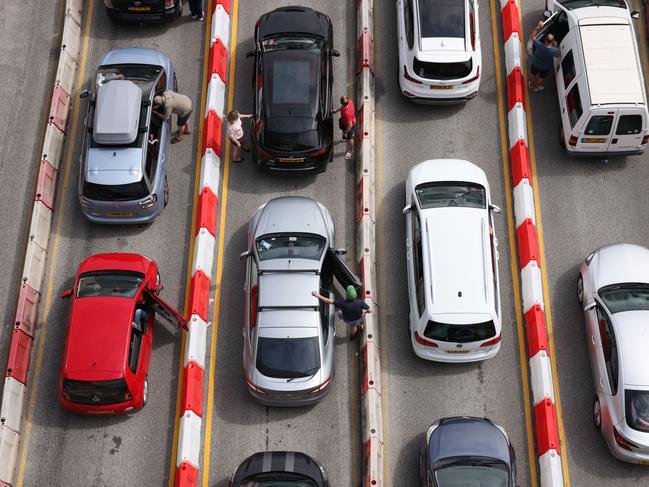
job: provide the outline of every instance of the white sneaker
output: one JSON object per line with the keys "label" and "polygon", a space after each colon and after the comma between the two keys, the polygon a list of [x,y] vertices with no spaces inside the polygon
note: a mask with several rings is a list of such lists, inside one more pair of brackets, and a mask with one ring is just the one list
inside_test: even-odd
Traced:
{"label": "white sneaker", "polygon": [[347,152],[345,155],[345,160],[350,160],[352,156],[352,153],[351,152]]}

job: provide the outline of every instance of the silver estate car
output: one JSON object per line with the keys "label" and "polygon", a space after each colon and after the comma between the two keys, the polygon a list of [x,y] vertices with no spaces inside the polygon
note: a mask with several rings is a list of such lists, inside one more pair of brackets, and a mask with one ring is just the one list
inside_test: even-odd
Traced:
{"label": "silver estate car", "polygon": [[588,256],[581,266],[577,287],[578,299],[583,308],[586,327],[586,338],[595,390],[593,417],[595,425],[601,432],[612,454],[620,460],[640,464],[649,464],[649,368],[647,364],[647,352],[649,345],[649,249],[633,244],[620,243],[603,247]]}
{"label": "silver estate car", "polygon": [[166,90],[178,90],[173,66],[169,58],[157,50],[140,48],[114,49],[102,57],[91,89],[82,92],[80,96],[89,100],[85,123],[86,129],[80,163],[79,186],[79,201],[84,214],[91,222],[111,224],[138,224],[149,223],[156,219],[168,202],[167,164],[170,140],[170,120],[162,121],[152,114],[152,98]]}
{"label": "silver estate car", "polygon": [[328,391],[334,376],[334,345],[335,333],[333,305],[327,305],[310,294],[317,289],[323,295],[333,298],[332,286],[334,277],[344,288],[350,284],[360,288],[360,282],[338,256],[347,252],[343,249],[334,250],[334,223],[328,210],[318,202],[304,197],[281,197],[272,200],[257,209],[249,225],[248,248],[240,257],[246,260],[243,365],[246,384],[251,395],[262,404],[282,406],[302,406],[319,402]]}

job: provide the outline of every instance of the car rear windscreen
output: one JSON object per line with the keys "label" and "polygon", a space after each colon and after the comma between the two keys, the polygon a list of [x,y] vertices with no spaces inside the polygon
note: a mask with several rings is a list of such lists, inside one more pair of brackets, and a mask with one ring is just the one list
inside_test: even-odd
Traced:
{"label": "car rear windscreen", "polygon": [[125,397],[129,391],[124,379],[111,380],[105,381],[85,381],[64,379],[63,386],[63,393],[65,398],[69,401],[82,404],[97,405],[102,405],[120,403],[129,400]]}
{"label": "car rear windscreen", "polygon": [[89,199],[99,201],[132,201],[142,199],[149,196],[150,192],[144,179],[142,179],[138,182],[120,185],[106,185],[84,182],[83,187],[83,196]]}
{"label": "car rear windscreen", "polygon": [[419,0],[419,10],[420,30],[422,38],[453,38],[465,38],[465,0]]}
{"label": "car rear windscreen", "polygon": [[423,62],[414,57],[413,66],[413,71],[419,76],[428,79],[449,80],[465,78],[470,74],[473,68],[472,59],[462,62],[434,63],[436,62]]}
{"label": "car rear windscreen", "polygon": [[492,338],[496,335],[496,330],[493,321],[488,321],[480,323],[470,324],[461,324],[461,325],[442,323],[433,321],[429,321],[424,331],[424,336],[430,339],[440,341],[458,343],[466,343],[486,340]]}
{"label": "car rear windscreen", "polygon": [[271,338],[261,337],[258,339],[256,369],[263,375],[274,378],[294,378],[309,377],[320,369],[320,358],[318,337],[295,338]]}
{"label": "car rear windscreen", "polygon": [[77,291],[77,298],[106,296],[111,297],[120,297],[133,298],[144,278],[143,274],[125,271],[99,271],[95,272],[84,273],[80,276]]}
{"label": "car rear windscreen", "polygon": [[649,391],[625,389],[625,397],[626,419],[628,426],[635,430],[645,432],[649,432]]}
{"label": "car rear windscreen", "polygon": [[273,150],[280,151],[287,151],[296,152],[311,151],[320,146],[320,142],[319,135],[317,130],[307,130],[309,131],[294,133],[281,133],[268,131],[264,132],[263,139],[263,147]]}
{"label": "car rear windscreen", "polygon": [[417,185],[415,191],[419,204],[422,209],[449,207],[462,207],[486,209],[486,192],[484,187],[478,184],[462,182],[434,182]]}

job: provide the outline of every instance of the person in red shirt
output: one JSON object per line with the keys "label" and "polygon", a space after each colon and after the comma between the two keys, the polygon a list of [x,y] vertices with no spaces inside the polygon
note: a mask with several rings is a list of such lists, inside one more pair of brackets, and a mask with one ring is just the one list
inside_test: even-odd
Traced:
{"label": "person in red shirt", "polygon": [[353,152],[353,140],[356,133],[356,124],[355,109],[353,101],[347,96],[342,96],[340,100],[341,104],[338,108],[332,110],[332,114],[339,112],[341,113],[339,123],[339,127],[342,131],[342,140],[347,142],[347,151],[345,155],[345,160],[350,160]]}

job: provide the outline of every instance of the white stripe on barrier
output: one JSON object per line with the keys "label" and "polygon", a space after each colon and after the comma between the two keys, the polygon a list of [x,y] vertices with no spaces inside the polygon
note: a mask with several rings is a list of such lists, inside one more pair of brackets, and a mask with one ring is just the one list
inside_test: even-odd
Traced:
{"label": "white stripe on barrier", "polygon": [[190,361],[194,361],[204,369],[205,367],[205,360],[207,337],[207,328],[208,324],[199,316],[193,313],[188,323],[189,331],[185,343],[184,364],[185,368]]}
{"label": "white stripe on barrier", "polygon": [[61,158],[62,150],[64,142],[64,134],[52,123],[48,123],[47,125],[41,158],[46,160],[56,169],[58,169]]}
{"label": "white stripe on barrier", "polygon": [[547,398],[550,398],[554,404],[555,402],[552,373],[550,359],[545,351],[541,350],[529,360],[529,365],[531,373],[531,383],[533,398],[533,405],[535,406]]}
{"label": "white stripe on barrier", "polygon": [[9,484],[13,484],[14,466],[18,449],[20,435],[16,432],[5,426],[0,426],[0,480]]}
{"label": "white stripe on barrier", "polygon": [[83,0],[66,0],[66,13],[72,16],[75,21],[81,26],[82,20]]}
{"label": "white stripe on barrier", "polygon": [[27,249],[22,277],[22,283],[27,284],[35,290],[40,293],[44,273],[46,256],[46,251],[41,248],[33,242],[29,241],[27,245]]}
{"label": "white stripe on barrier", "polygon": [[192,268],[192,275],[194,275],[198,269],[204,272],[206,276],[210,276],[212,271],[215,243],[215,237],[205,228],[201,228],[194,241],[194,254]]}
{"label": "white stripe on barrier", "polygon": [[513,190],[514,196],[514,201],[515,225],[517,229],[526,219],[530,219],[536,225],[535,214],[535,210],[533,190],[528,179],[524,177]]}
{"label": "white stripe on barrier", "polygon": [[180,423],[176,464],[178,468],[182,462],[187,462],[199,469],[199,457],[201,442],[201,431],[202,421],[200,417],[196,415],[192,410],[187,410],[180,419]]}
{"label": "white stripe on barrier", "polygon": [[357,247],[358,251],[358,256],[357,261],[360,261],[362,257],[367,255],[374,261],[375,251],[372,244],[375,236],[375,225],[369,217],[363,217],[357,224],[357,231],[358,243]]}
{"label": "white stripe on barrier", "polygon": [[376,438],[383,443],[383,430],[381,410],[381,397],[374,389],[369,389],[362,398],[362,405],[361,410],[362,414],[361,419],[362,433],[361,437],[363,442],[367,441],[367,440],[372,437]]}
{"label": "white stripe on barrier", "polygon": [[210,45],[213,45],[216,39],[218,39],[224,44],[226,48],[229,46],[230,18],[228,14],[224,9],[222,5],[218,4],[212,16],[211,33],[211,41]]}
{"label": "white stripe on barrier", "polygon": [[[366,347],[367,361],[366,366],[368,382],[367,385],[368,389],[373,388],[380,396],[382,392],[381,387],[381,377],[380,362],[379,357],[380,351],[377,340],[363,340],[362,347]],[[367,321],[366,326],[367,333],[362,335],[366,335],[370,333],[369,327],[367,327]],[[373,384],[369,384],[370,380],[372,380]],[[370,314],[366,316],[372,316]]]}
{"label": "white stripe on barrier", "polygon": [[25,387],[21,382],[12,377],[6,377],[4,383],[2,403],[0,414],[0,422],[4,425],[16,432],[19,433],[22,416],[22,409]]}
{"label": "white stripe on barrier", "polygon": [[52,211],[43,203],[40,201],[35,201],[33,209],[29,234],[29,239],[38,245],[41,249],[46,250],[49,240],[53,215]]}
{"label": "white stripe on barrier", "polygon": [[510,150],[518,140],[524,140],[527,146],[527,127],[525,111],[521,102],[514,105],[508,114],[508,126],[509,148]]}
{"label": "white stripe on barrier", "polygon": [[219,193],[220,175],[220,171],[221,163],[220,159],[211,148],[207,148],[202,158],[200,172],[199,195],[205,187],[209,188],[217,197]]}
{"label": "white stripe on barrier", "polygon": [[521,67],[522,58],[521,55],[521,44],[520,39],[518,33],[513,32],[509,39],[504,43],[506,74],[509,75],[515,67]]}
{"label": "white stripe on barrier", "polygon": [[222,119],[224,114],[225,92],[225,84],[218,74],[213,74],[208,84],[207,89],[205,112],[206,114],[209,110],[213,110]]}
{"label": "white stripe on barrier", "polygon": [[539,304],[544,310],[542,282],[540,269],[536,261],[530,261],[521,271],[521,280],[523,300],[523,313],[526,313],[534,305]]}
{"label": "white stripe on barrier", "polygon": [[65,50],[60,52],[59,62],[56,74],[55,82],[61,86],[66,93],[71,94],[74,87],[74,82],[76,77],[77,61]]}
{"label": "white stripe on barrier", "polygon": [[561,458],[557,451],[553,449],[550,449],[539,458],[541,485],[544,487],[564,487],[563,476]]}
{"label": "white stripe on barrier", "polygon": [[62,51],[67,51],[72,58],[78,61],[80,50],[81,27],[74,22],[66,22],[64,26],[61,48]]}

